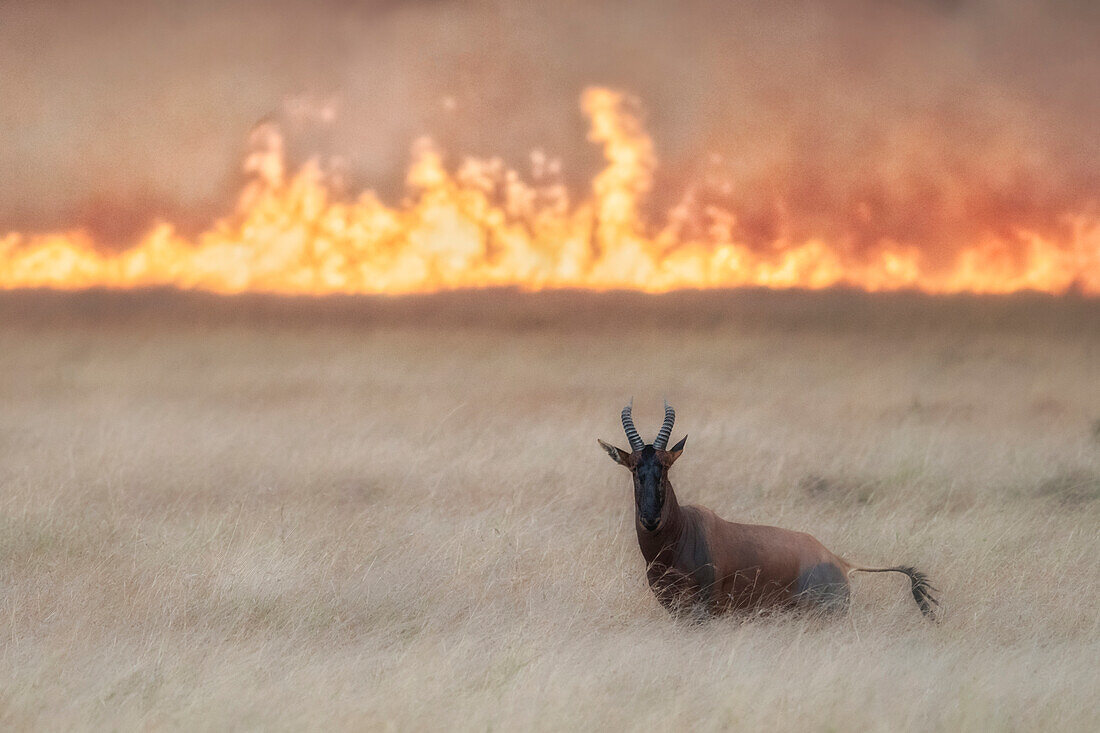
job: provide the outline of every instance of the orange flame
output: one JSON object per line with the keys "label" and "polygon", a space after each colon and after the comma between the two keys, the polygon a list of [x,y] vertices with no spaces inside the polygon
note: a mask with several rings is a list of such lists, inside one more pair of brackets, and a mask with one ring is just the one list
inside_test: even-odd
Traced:
{"label": "orange flame", "polygon": [[[1010,242],[993,233],[962,248],[952,265],[927,264],[919,248],[900,242],[880,241],[874,249],[853,254],[819,239],[774,241],[765,251],[737,240],[736,215],[713,207],[697,213],[678,206],[663,228],[646,227],[639,208],[652,183],[655,161],[650,138],[620,93],[593,87],[580,100],[591,125],[589,139],[602,147],[607,166],[593,179],[591,197],[575,204],[554,177],[557,165],[539,153],[532,156],[535,184],[528,183],[496,161],[468,160],[453,173],[445,169],[441,155],[426,140],[418,144],[407,177],[410,196],[401,206],[389,207],[368,190],[353,201],[341,200],[315,160],[288,178],[280,133],[272,124],[254,130],[252,151],[243,165],[251,180],[240,196],[236,211],[190,241],[165,222],[156,226],[131,249],[108,252],[83,231],[41,234],[10,233],[0,239],[0,289],[167,286],[227,293],[251,291],[291,294],[364,293],[418,293],[451,289],[514,286],[530,290],[551,288],[628,289],[656,292],[678,289],[754,286],[815,289],[846,285],[872,291],[916,289],[932,293],[1004,293],[1027,289],[1057,294],[1072,289],[1100,295],[1100,221],[1086,216],[1070,217],[1069,238],[1057,241],[1020,230]],[[700,235],[684,236],[683,218],[693,216]]]}

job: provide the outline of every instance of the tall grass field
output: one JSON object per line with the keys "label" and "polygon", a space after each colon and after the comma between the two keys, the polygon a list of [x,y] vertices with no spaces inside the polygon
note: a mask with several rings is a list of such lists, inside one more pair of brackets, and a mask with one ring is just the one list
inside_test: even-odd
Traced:
{"label": "tall grass field", "polygon": [[[132,294],[9,293],[0,296],[0,727],[5,729],[362,730],[1015,730],[1094,731],[1100,728],[1100,302],[1073,298],[934,298],[836,293],[686,293],[677,295],[469,293],[402,299],[224,298],[153,292]],[[929,575],[946,609],[939,625],[922,618],[901,575],[856,575],[850,615],[835,621],[781,616],[720,618],[697,625],[672,619],[645,584],[628,473],[608,460],[595,439],[626,445],[618,413],[632,396],[637,427],[651,441],[666,397],[679,414],[672,440],[690,435],[671,476],[680,502],[703,504],[727,519],[808,531],[841,556],[862,564],[911,564]]]}

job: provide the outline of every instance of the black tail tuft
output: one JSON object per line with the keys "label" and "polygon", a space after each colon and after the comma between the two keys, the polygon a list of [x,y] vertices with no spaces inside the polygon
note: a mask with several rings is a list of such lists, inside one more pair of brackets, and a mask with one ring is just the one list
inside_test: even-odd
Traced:
{"label": "black tail tuft", "polygon": [[926,575],[912,567],[901,566],[895,569],[909,576],[911,584],[911,591],[914,599],[923,614],[927,617],[936,620],[936,608],[941,605],[932,593],[939,593],[938,589],[932,587]]}
{"label": "black tail tuft", "polygon": [[875,573],[896,572],[905,574],[909,577],[911,584],[911,593],[923,615],[933,621],[937,620],[937,610],[940,606],[939,601],[932,594],[941,592],[931,585],[926,575],[910,566],[901,566],[876,568],[853,566],[849,565],[849,572],[866,572]]}

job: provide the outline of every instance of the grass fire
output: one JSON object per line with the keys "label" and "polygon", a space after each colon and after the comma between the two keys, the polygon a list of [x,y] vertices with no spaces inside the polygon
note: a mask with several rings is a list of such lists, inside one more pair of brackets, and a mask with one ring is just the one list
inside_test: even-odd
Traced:
{"label": "grass fire", "polygon": [[385,205],[370,189],[350,200],[337,197],[324,169],[313,159],[294,174],[288,173],[279,129],[268,123],[255,128],[243,170],[250,181],[238,199],[237,211],[190,240],[177,234],[170,222],[158,223],[135,247],[113,252],[80,231],[35,235],[11,233],[0,240],[0,288],[167,287],[230,293],[251,291],[289,294],[380,293],[399,294],[484,287],[626,289],[654,292],[691,288],[769,287],[818,289],[843,285],[871,291],[913,289],[933,293],[1005,293],[1023,290],[1100,294],[1100,219],[1082,212],[1061,212],[1062,234],[1048,236],[1021,228],[1002,235],[988,230],[961,244],[948,264],[931,263],[916,243],[884,239],[853,253],[844,242],[812,237],[803,240],[781,237],[763,247],[751,247],[739,238],[737,212],[698,204],[690,191],[656,228],[642,218],[643,195],[651,188],[655,164],[652,142],[620,92],[594,87],[583,92],[582,107],[590,123],[589,139],[601,147],[606,167],[592,180],[590,194],[575,203],[554,173],[557,164],[540,153],[532,156],[533,184],[495,160],[468,159],[454,172],[445,169],[440,152],[423,140],[407,174],[409,196],[398,206]]}

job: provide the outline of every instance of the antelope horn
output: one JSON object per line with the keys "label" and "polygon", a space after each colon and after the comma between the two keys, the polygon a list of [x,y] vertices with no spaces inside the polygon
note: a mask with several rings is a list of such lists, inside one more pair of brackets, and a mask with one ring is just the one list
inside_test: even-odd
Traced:
{"label": "antelope horn", "polygon": [[665,450],[672,431],[675,419],[675,410],[665,401],[664,405],[665,413],[664,421],[656,438],[653,443],[653,447],[659,450]]}
{"label": "antelope horn", "polygon": [[633,451],[641,450],[644,446],[644,442],[635,427],[631,416],[633,399],[630,404],[623,408],[621,418],[624,429],[630,445]]}

